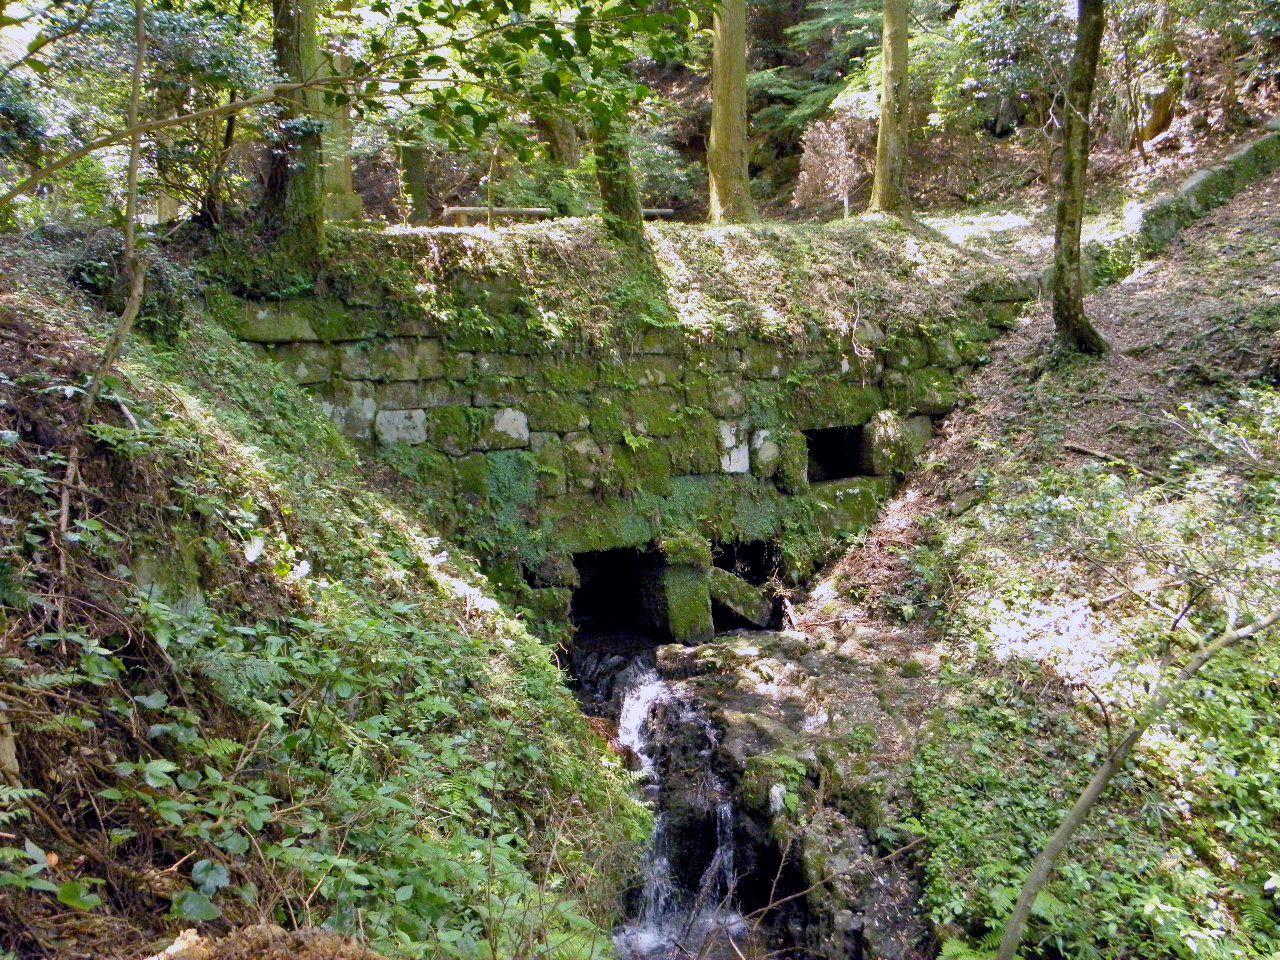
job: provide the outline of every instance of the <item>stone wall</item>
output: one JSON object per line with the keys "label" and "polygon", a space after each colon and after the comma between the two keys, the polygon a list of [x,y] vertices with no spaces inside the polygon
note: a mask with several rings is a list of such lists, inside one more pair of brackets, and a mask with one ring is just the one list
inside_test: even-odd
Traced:
{"label": "stone wall", "polygon": [[[620,257],[603,266],[594,257],[570,259],[558,278],[567,286],[633,288],[619,315],[577,319],[565,329],[553,280],[521,282],[521,261],[498,270],[469,247],[464,265],[450,267],[438,244],[473,242],[476,232],[423,231],[409,237],[348,236],[348,250],[372,243],[400,279],[398,288],[339,287],[328,299],[220,305],[235,330],[313,391],[345,434],[376,445],[382,455],[421,484],[446,532],[481,554],[495,576],[544,616],[564,617],[576,579],[573,554],[624,547],[659,551],[665,561],[670,631],[675,639],[705,638],[711,628],[710,597],[717,587],[727,604],[735,593],[722,574],[708,576],[718,543],[764,540],[780,545],[780,575],[798,580],[818,563],[834,538],[861,530],[932,432],[932,421],[956,405],[965,375],[982,360],[995,324],[1012,314],[1027,291],[959,264],[964,287],[939,285],[930,294],[931,315],[910,316],[913,276],[932,263],[916,240],[892,228],[866,227],[913,257],[887,258],[905,292],[873,315],[866,312],[868,295],[887,301],[891,289],[866,282],[855,259],[823,264],[806,259],[832,232],[730,235],[775,274],[750,276],[765,299],[793,277],[790,256],[814,278],[790,315],[751,318],[757,299],[735,305],[724,291],[677,286],[689,255],[637,267]],[[805,431],[846,427],[847,475],[811,483]],[[935,251],[955,274],[954,253]],[[414,297],[405,297],[405,275],[414,280]]]}

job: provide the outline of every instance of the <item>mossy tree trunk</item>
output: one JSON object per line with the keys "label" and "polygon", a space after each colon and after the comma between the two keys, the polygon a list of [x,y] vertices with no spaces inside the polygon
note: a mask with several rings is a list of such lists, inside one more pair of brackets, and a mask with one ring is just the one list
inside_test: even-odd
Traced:
{"label": "mossy tree trunk", "polygon": [[707,157],[710,189],[710,218],[713,223],[754,221],[758,217],[751,195],[748,172],[746,101],[746,0],[722,0],[713,22],[712,79],[712,115]]}
{"label": "mossy tree trunk", "polygon": [[1061,348],[1097,355],[1106,352],[1107,344],[1093,326],[1085,312],[1081,254],[1081,239],[1090,146],[1089,118],[1105,21],[1105,0],[1079,0],[1076,44],[1071,65],[1065,108],[1061,188],[1057,209],[1052,287],[1053,313],[1056,335]]}
{"label": "mossy tree trunk", "polygon": [[907,214],[910,208],[907,187],[907,149],[909,126],[908,54],[909,0],[884,0],[882,39],[882,68],[880,108],[874,176],[869,209],[875,212]]}
{"label": "mossy tree trunk", "polygon": [[582,156],[581,144],[576,125],[570,117],[550,112],[535,114],[535,123],[544,136],[549,156],[553,162],[564,168],[573,168],[581,162]]}
{"label": "mossy tree trunk", "polygon": [[638,246],[646,245],[640,192],[632,164],[625,130],[613,116],[594,116],[592,126],[592,139],[598,188],[600,193],[603,219],[607,232],[621,242]]}
{"label": "mossy tree trunk", "polygon": [[[321,117],[324,96],[316,87],[291,92],[284,100],[281,141],[273,152],[267,182],[265,213],[280,248],[299,270],[318,276],[324,244],[324,179]],[[274,50],[280,75],[294,82],[314,80],[323,69],[316,24],[316,0],[272,0]]]}
{"label": "mossy tree trunk", "polygon": [[427,147],[419,143],[404,143],[397,150],[404,192],[409,200],[408,220],[411,224],[418,225],[429,223],[433,213],[432,197],[427,159]]}
{"label": "mossy tree trunk", "polygon": [[556,167],[555,176],[558,182],[558,190],[553,190],[548,198],[549,204],[559,215],[572,215],[576,212],[581,212],[573,201],[575,192],[570,174],[582,161],[582,147],[577,126],[572,117],[563,113],[547,110],[534,113],[534,121],[542,136],[549,158]]}

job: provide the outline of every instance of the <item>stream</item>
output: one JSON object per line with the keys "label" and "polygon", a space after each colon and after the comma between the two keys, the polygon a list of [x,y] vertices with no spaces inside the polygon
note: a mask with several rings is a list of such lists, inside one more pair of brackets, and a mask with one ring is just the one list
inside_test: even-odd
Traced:
{"label": "stream", "polygon": [[629,757],[656,815],[655,834],[643,860],[641,882],[625,898],[627,920],[614,933],[615,948],[624,960],[738,960],[762,955],[765,937],[760,925],[742,913],[739,869],[757,859],[742,849],[743,833],[730,775],[724,764],[719,732],[697,700],[658,673],[653,647],[643,649],[614,636],[599,651],[578,657],[574,670],[590,709],[617,720],[617,746]]}
{"label": "stream", "polygon": [[716,748],[716,731],[696,705],[681,697],[653,668],[635,663],[623,672],[626,677],[620,695],[618,743],[637,757],[647,796],[653,801],[658,814],[654,838],[644,860],[641,887],[634,917],[615,932],[615,945],[623,958],[733,957],[746,954],[751,932],[749,924],[735,908],[735,814],[728,787],[709,769],[697,787],[713,806],[710,857],[701,870],[695,887],[685,887],[672,863],[684,850],[666,807],[671,798],[659,768],[670,766],[657,732],[674,724],[681,728],[681,735],[704,743],[708,754]]}

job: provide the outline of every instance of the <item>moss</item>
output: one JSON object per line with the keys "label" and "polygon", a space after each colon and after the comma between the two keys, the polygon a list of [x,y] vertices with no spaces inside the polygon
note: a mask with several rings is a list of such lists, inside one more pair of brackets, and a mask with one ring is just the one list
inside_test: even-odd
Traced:
{"label": "moss", "polygon": [[668,564],[685,565],[701,571],[709,570],[714,565],[711,545],[707,538],[691,531],[675,529],[664,533],[659,543],[659,548]]}
{"label": "moss", "polygon": [[426,412],[426,427],[429,444],[452,455],[463,455],[474,449],[489,425],[489,418],[482,412],[467,406],[454,405],[437,407]]}
{"label": "moss", "polygon": [[538,392],[529,394],[524,400],[522,407],[528,417],[530,429],[536,431],[547,431],[561,433],[583,430],[589,425],[588,409],[585,397],[554,392]]}
{"label": "moss", "polygon": [[823,507],[819,522],[822,528],[828,532],[845,534],[861,532],[873,522],[881,504],[892,490],[892,480],[882,477],[861,477],[845,480],[832,481],[815,485],[811,489],[811,494]]}
{"label": "moss", "polygon": [[884,378],[884,397],[888,405],[901,412],[935,415],[947,413],[957,405],[959,397],[957,377],[946,370],[933,366],[910,371],[887,371]]}
{"label": "moss", "polygon": [[715,635],[706,572],[691,566],[667,566],[663,571],[662,579],[668,625],[673,639],[685,643],[701,643],[709,640]]}

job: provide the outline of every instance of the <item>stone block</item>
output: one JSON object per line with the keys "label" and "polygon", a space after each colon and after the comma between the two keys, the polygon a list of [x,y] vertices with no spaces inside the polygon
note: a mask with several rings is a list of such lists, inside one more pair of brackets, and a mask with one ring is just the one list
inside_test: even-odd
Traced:
{"label": "stone block", "polygon": [[882,477],[859,477],[814,484],[810,486],[810,494],[822,508],[818,517],[819,526],[829,534],[849,534],[861,532],[871,525],[877,517],[880,507],[892,489],[892,480]]}
{"label": "stone block", "polygon": [[662,570],[662,582],[668,628],[674,641],[687,644],[700,644],[714,638],[714,626],[706,572],[689,565],[671,565]]}
{"label": "stone block", "polygon": [[377,333],[376,321],[368,317],[356,317],[337,301],[319,297],[309,297],[304,299],[269,302],[236,301],[237,306],[226,314],[225,319],[232,332],[242,340],[259,343],[280,343],[356,339],[360,336]]}
{"label": "stone block", "polygon": [[908,372],[896,371],[885,371],[883,382],[886,403],[901,413],[915,413],[935,415],[947,413],[955,407],[959,398],[957,382],[953,375],[939,367],[926,367]]}
{"label": "stone block", "polygon": [[672,472],[675,476],[690,475],[706,475],[718,472],[720,461],[717,421],[709,415],[699,414],[687,414],[684,419],[684,427],[679,434],[665,441],[670,459]]}
{"label": "stone block", "polygon": [[542,385],[549,391],[564,393],[580,393],[590,390],[598,383],[600,376],[596,362],[591,357],[569,354],[562,357],[542,361],[540,368],[540,377]]}
{"label": "stone block", "polygon": [[496,378],[488,381],[470,394],[470,402],[477,407],[521,407],[525,406],[526,396],[524,382],[505,378]]}
{"label": "stone block", "polygon": [[948,332],[944,330],[936,333],[927,340],[927,356],[929,364],[943,368],[954,369],[962,365],[964,361],[958,348],[954,337]]}
{"label": "stone block", "polygon": [[567,491],[567,466],[565,461],[564,446],[557,434],[533,433],[531,437],[531,447],[534,452],[535,468],[539,493],[544,498],[563,496]]}
{"label": "stone block", "polygon": [[679,433],[683,426],[684,401],[681,393],[671,388],[649,388],[625,392],[619,395],[618,400],[623,412],[625,426],[634,434],[655,437],[669,437]]}
{"label": "stone block", "polygon": [[579,432],[564,435],[564,456],[568,483],[573,490],[593,490],[612,465],[612,458],[592,434]]}
{"label": "stone block", "polygon": [[884,349],[883,361],[885,370],[912,370],[927,365],[929,358],[929,347],[923,337],[897,337]]}
{"label": "stone block", "polygon": [[477,449],[480,436],[487,425],[484,414],[468,406],[451,405],[439,407],[425,411],[425,421],[428,443],[438,449],[455,456],[461,456]]}
{"label": "stone block", "polygon": [[395,444],[408,444],[415,445],[425,443],[427,439],[426,420],[425,410],[382,410],[376,414],[374,428],[376,437],[379,442],[386,445]]}
{"label": "stone block", "polygon": [[517,379],[529,378],[537,374],[538,364],[534,358],[513,354],[484,352],[474,354],[474,371],[481,376],[493,376]]}
{"label": "stone block", "polygon": [[746,398],[739,382],[717,382],[713,381],[710,386],[708,399],[710,412],[718,416],[726,417],[739,415],[746,410]]}
{"label": "stone block", "polygon": [[787,371],[789,360],[782,347],[772,343],[751,342],[742,347],[743,367],[747,377],[755,379],[780,379]]}
{"label": "stone block", "polygon": [[338,356],[335,348],[326,344],[304,342],[280,344],[268,349],[265,355],[282,367],[287,376],[300,385],[310,385],[330,381],[338,367]]}
{"label": "stone block", "polygon": [[1229,199],[1235,192],[1235,181],[1231,169],[1221,165],[1198,171],[1186,179],[1179,187],[1178,194],[1203,212],[1217,206]]}
{"label": "stone block", "polygon": [[317,385],[315,390],[316,396],[325,412],[344,435],[359,439],[368,439],[372,437],[374,419],[377,409],[370,385],[365,383],[336,380]]}
{"label": "stone block", "polygon": [[538,621],[568,621],[572,594],[571,589],[551,587],[530,590],[527,606],[530,614]]}
{"label": "stone block", "polygon": [[449,344],[443,352],[442,359],[443,375],[450,379],[459,381],[468,379],[475,370],[474,353],[453,349],[453,344]]}
{"label": "stone block", "polygon": [[586,430],[590,423],[586,399],[576,394],[567,395],[556,392],[537,392],[528,394],[523,404],[531,430],[536,431],[563,433]]}
{"label": "stone block", "polygon": [[873,418],[863,434],[864,460],[876,475],[891,476],[904,474],[913,466],[933,433],[932,421],[928,416],[920,415],[904,418],[892,411],[882,411]]}
{"label": "stone block", "polygon": [[407,338],[362,341],[344,344],[340,349],[340,364],[343,375],[349,378],[378,381],[403,381],[438,378],[444,374],[439,341]]}
{"label": "stone block", "polygon": [[530,439],[530,429],[527,415],[518,409],[510,408],[503,408],[494,413],[491,427],[492,433],[507,437],[519,446],[527,446]]}
{"label": "stone block", "polygon": [[750,457],[749,434],[744,424],[727,421],[719,421],[717,425],[720,454],[720,468],[722,472],[734,474],[748,473],[750,469]]}
{"label": "stone block", "polygon": [[451,381],[434,380],[430,381],[396,381],[371,384],[372,392],[379,409],[424,409],[450,405],[469,405],[471,401],[471,392],[463,386]]}
{"label": "stone block", "polygon": [[760,429],[752,432],[750,437],[751,459],[751,472],[757,476],[772,477],[776,471],[781,457],[781,449],[774,437],[773,431],[765,429]]}
{"label": "stone block", "polygon": [[651,327],[643,330],[637,335],[633,350],[639,354],[661,354],[678,355],[686,349],[689,343],[689,333],[683,326],[672,326],[670,327]]}
{"label": "stone block", "polygon": [[808,383],[798,390],[790,401],[786,412],[790,413],[797,428],[803,430],[837,426],[856,426],[865,423],[886,404],[885,396],[878,386],[846,382],[827,378]]}
{"label": "stone block", "polygon": [[717,602],[757,627],[764,628],[768,626],[773,610],[772,598],[763,591],[729,571],[718,568],[713,568],[706,573],[708,590],[712,600]]}

